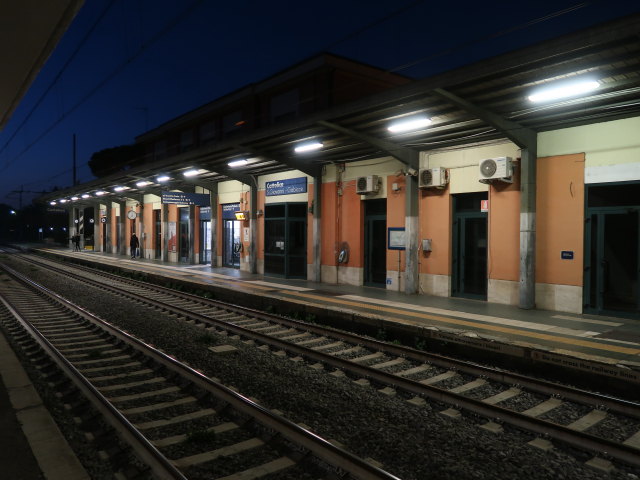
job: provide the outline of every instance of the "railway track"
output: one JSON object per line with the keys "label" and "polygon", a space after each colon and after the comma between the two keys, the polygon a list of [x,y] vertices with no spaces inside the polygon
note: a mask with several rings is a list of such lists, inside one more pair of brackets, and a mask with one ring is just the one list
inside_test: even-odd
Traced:
{"label": "railway track", "polygon": [[[11,277],[0,282],[0,317],[5,328],[21,338],[22,345],[33,356],[41,356],[54,364],[74,386],[64,394],[77,408],[86,411],[88,401],[92,412],[98,412],[154,478],[168,479],[215,478],[226,480],[252,478],[281,473],[283,478],[300,479],[307,478],[398,479],[392,475],[330,443],[234,391],[83,310],[3,264],[3,271]],[[122,470],[131,470],[131,464]]]}
{"label": "railway track", "polygon": [[498,432],[504,424],[513,425],[538,435],[531,443],[544,449],[549,446],[548,440],[554,440],[597,455],[590,462],[605,469],[609,459],[636,467],[640,465],[640,406],[635,403],[571,388],[424,352],[234,306],[76,266],[63,268],[50,262],[29,257],[29,261],[57,270],[64,275],[75,276],[83,282],[95,282],[95,286],[132,298],[151,307],[173,313],[210,330],[228,335],[235,335],[293,359],[307,361],[317,368],[332,368],[335,375],[348,375],[360,384],[373,386],[387,393],[396,391],[413,396],[408,400],[419,407],[426,399],[449,405],[442,413],[455,418],[467,411],[488,419],[483,428]]}

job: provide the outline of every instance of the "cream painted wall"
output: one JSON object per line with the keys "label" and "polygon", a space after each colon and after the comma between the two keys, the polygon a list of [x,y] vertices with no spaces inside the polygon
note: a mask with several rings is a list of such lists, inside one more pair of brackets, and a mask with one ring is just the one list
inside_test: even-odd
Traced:
{"label": "cream painted wall", "polygon": [[585,153],[585,183],[615,182],[620,181],[640,180],[640,117],[613,121],[540,133],[538,137],[538,156],[542,157],[578,153]]}
{"label": "cream painted wall", "polygon": [[249,191],[249,187],[240,182],[235,180],[220,182],[218,185],[218,204],[236,203],[240,202],[241,197],[241,193]]}
{"label": "cream painted wall", "polygon": [[404,164],[397,160],[391,157],[383,157],[383,158],[368,160],[360,162],[348,163],[342,177],[342,182],[354,182],[354,186],[358,177],[371,175],[374,174],[381,178],[380,188],[377,193],[373,194],[361,195],[361,199],[376,199],[387,198],[387,186],[386,177],[390,176],[403,175],[399,172],[407,168]]}
{"label": "cream painted wall", "polygon": [[510,142],[503,142],[494,144],[436,152],[420,152],[420,169],[443,167],[449,169],[450,181],[450,194],[488,191],[488,185],[478,181],[479,175],[478,166],[481,160],[506,156],[515,159],[520,157],[520,149],[514,144]]}

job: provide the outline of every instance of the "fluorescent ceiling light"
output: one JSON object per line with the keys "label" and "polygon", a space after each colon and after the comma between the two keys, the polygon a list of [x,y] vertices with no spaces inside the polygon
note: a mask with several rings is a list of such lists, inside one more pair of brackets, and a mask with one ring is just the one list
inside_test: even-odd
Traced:
{"label": "fluorescent ceiling light", "polygon": [[552,86],[541,89],[528,96],[528,100],[532,102],[544,102],[583,95],[598,88],[600,84],[594,80],[582,80],[569,83],[564,83],[555,87]]}
{"label": "fluorescent ceiling light", "polygon": [[90,196],[90,195],[86,193],[82,195],[82,198],[89,198]]}
{"label": "fluorescent ceiling light", "polygon": [[108,193],[104,191],[98,191],[94,194],[96,194],[96,196],[102,196]]}
{"label": "fluorescent ceiling light", "polygon": [[153,182],[145,181],[140,181],[136,183],[137,188],[138,187],[144,187],[151,184]]}
{"label": "fluorescent ceiling light", "polygon": [[74,196],[70,198],[72,199],[70,200],[74,201],[79,200],[79,197],[75,196]]}
{"label": "fluorescent ceiling light", "polygon": [[427,126],[432,123],[431,119],[424,117],[412,117],[412,118],[401,120],[392,124],[388,127],[388,131],[394,133],[398,133],[416,130]]}
{"label": "fluorescent ceiling light", "polygon": [[114,191],[119,192],[127,189],[129,187],[120,186],[116,186],[118,187],[114,187]]}
{"label": "fluorescent ceiling light", "polygon": [[171,179],[170,178],[170,177],[166,175],[163,175],[156,178],[156,180],[160,183],[165,182]]}
{"label": "fluorescent ceiling light", "polygon": [[60,203],[66,203],[69,201],[66,199],[62,199],[61,198]]}
{"label": "fluorescent ceiling light", "polygon": [[191,177],[199,175],[200,171],[201,170],[196,169],[192,169],[184,172],[183,173],[184,176],[187,177]]}
{"label": "fluorescent ceiling light", "polygon": [[232,161],[227,164],[230,167],[238,167],[247,165],[248,161],[249,160],[244,159],[240,159],[238,160]]}
{"label": "fluorescent ceiling light", "polygon": [[50,205],[54,206],[58,204],[56,203],[58,202],[52,201],[51,200]]}
{"label": "fluorescent ceiling light", "polygon": [[295,147],[294,150],[297,153],[302,153],[317,150],[322,148],[324,143],[316,141],[312,142],[301,144]]}

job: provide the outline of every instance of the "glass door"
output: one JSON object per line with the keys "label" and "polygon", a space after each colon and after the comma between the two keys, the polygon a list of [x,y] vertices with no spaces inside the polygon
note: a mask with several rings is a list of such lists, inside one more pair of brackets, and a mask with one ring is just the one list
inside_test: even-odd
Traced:
{"label": "glass door", "polygon": [[201,264],[211,264],[211,221],[200,221],[200,250],[199,259]]}
{"label": "glass door", "polygon": [[231,220],[224,220],[223,229],[223,267],[240,268],[240,258],[242,249],[241,236],[241,221]]}
{"label": "glass door", "polygon": [[365,201],[364,208],[365,212],[364,221],[364,285],[382,288],[386,288],[386,278],[387,274],[386,265],[386,249],[387,235],[386,228],[387,224],[386,219],[386,199],[377,199]]}

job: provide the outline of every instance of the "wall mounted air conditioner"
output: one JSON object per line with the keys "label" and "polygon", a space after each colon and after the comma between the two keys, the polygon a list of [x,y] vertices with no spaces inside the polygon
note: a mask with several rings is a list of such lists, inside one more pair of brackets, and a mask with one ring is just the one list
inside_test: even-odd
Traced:
{"label": "wall mounted air conditioner", "polygon": [[448,177],[447,172],[445,168],[437,167],[439,168],[427,169],[423,169],[419,171],[419,188],[441,188],[445,186],[448,182]]}
{"label": "wall mounted air conditioner", "polygon": [[380,178],[376,175],[370,175],[366,176],[357,177],[356,182],[356,194],[363,194],[378,193],[380,186]]}
{"label": "wall mounted air conditioner", "polygon": [[490,183],[493,181],[501,181],[511,183],[513,182],[513,162],[511,157],[499,157],[498,158],[494,158],[482,160],[479,163],[479,181],[483,183]]}

